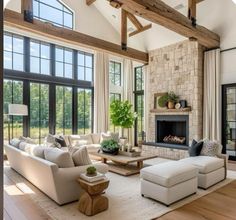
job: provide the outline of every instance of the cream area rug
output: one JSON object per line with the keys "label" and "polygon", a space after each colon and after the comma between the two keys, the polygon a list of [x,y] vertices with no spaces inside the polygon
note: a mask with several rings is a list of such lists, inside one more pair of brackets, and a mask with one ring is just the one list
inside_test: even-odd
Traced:
{"label": "cream area rug", "polygon": [[[77,210],[77,202],[62,206],[59,206],[48,197],[29,182],[26,179],[10,168],[8,164],[5,164],[4,171],[7,176],[13,181],[20,190],[29,195],[33,202],[40,206],[52,219],[59,220],[88,220],[86,219],[95,220],[141,220],[147,220],[159,217],[194,200],[199,198],[229,183],[236,178],[236,172],[229,170],[227,179],[212,187],[207,190],[198,189],[197,194],[189,197],[168,207],[148,198],[145,198],[140,195],[140,184],[139,175],[127,177],[108,172],[107,176],[110,180],[110,185],[106,191],[106,195],[109,200],[109,207],[107,211],[98,214],[92,217],[88,217],[84,215]],[[146,162],[149,165],[161,163],[169,161],[165,159],[157,158]],[[3,186],[7,188],[7,185]]]}

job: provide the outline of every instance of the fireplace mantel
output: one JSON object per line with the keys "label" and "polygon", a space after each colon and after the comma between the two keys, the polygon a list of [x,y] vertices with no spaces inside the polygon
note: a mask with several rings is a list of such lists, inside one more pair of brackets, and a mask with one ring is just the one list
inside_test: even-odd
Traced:
{"label": "fireplace mantel", "polygon": [[187,108],[173,109],[166,109],[168,108],[164,109],[151,109],[150,112],[153,113],[170,113],[168,112],[173,113],[186,113],[191,112],[191,107],[185,107]]}

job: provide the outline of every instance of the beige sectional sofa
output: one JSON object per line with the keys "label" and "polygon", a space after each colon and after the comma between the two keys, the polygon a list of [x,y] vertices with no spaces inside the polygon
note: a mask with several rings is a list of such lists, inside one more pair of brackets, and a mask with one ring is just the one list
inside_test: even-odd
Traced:
{"label": "beige sectional sofa", "polygon": [[[77,181],[77,180],[81,173],[85,172],[87,167],[92,165],[80,166],[77,166],[65,168],[61,168],[56,164],[36,156],[31,155],[28,153],[10,145],[5,145],[5,150],[9,162],[11,167],[28,180],[57,203],[60,205],[64,204],[78,200],[82,190]],[[100,163],[96,163],[92,166],[95,166],[98,172],[105,173],[109,171],[107,165]]]}

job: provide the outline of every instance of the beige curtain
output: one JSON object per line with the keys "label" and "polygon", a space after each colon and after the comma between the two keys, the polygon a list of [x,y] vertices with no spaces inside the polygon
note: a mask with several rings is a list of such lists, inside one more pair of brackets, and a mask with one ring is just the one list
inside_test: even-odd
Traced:
{"label": "beige curtain", "polygon": [[94,132],[97,133],[103,132],[107,132],[108,128],[109,121],[109,59],[108,54],[103,53],[98,51],[95,55],[95,67],[94,88]]}
{"label": "beige curtain", "polygon": [[148,142],[149,136],[149,94],[148,87],[149,79],[148,66],[143,66],[142,71],[143,69],[144,81],[144,130],[146,133],[146,138]]}
{"label": "beige curtain", "polygon": [[[133,64],[131,60],[125,59],[124,58],[123,66],[124,64],[124,69],[123,74],[124,78],[123,83],[124,81],[124,92],[123,96],[124,100],[128,100],[133,106],[133,110],[134,108],[134,93],[133,95],[134,87],[134,75]],[[134,145],[134,128],[132,128],[128,130],[128,139],[130,144]]]}
{"label": "beige curtain", "polygon": [[204,59],[204,92],[203,115],[203,137],[208,139],[213,140],[221,141],[221,104],[220,99],[221,101],[220,84],[220,49],[215,49],[217,50],[213,50],[205,52]]}

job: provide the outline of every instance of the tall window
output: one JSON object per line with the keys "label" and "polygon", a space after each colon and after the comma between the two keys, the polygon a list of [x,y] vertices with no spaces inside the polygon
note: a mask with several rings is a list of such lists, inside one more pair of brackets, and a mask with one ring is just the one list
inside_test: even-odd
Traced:
{"label": "tall window", "polygon": [[9,117],[7,116],[8,112],[8,105],[11,104],[22,104],[23,102],[23,82],[21,81],[11,80],[5,79],[4,82],[4,140],[8,140],[9,135],[8,130],[8,124],[10,121],[10,138],[17,137],[23,135],[23,116],[11,116]]}
{"label": "tall window", "polygon": [[[117,93],[110,93],[110,95],[109,100],[111,104],[113,102],[111,101],[117,100],[121,100],[121,94]],[[111,119],[109,125],[109,130],[115,132],[119,132],[119,128],[114,126],[112,123]]]}
{"label": "tall window", "polygon": [[92,99],[92,93],[91,89],[79,89],[77,90],[78,102],[78,134],[82,134],[91,133],[92,131],[92,105],[91,107]]}
{"label": "tall window", "polygon": [[93,81],[93,55],[91,54],[80,52],[77,53],[78,67],[78,79],[81,80],[89,81]]}
{"label": "tall window", "polygon": [[135,92],[134,90],[135,98],[135,112],[137,112],[137,116],[138,114],[135,124],[135,144],[137,145],[140,140],[142,140],[142,135],[144,120],[144,81],[143,76],[142,67],[138,67],[136,68],[135,69]]}
{"label": "tall window", "polygon": [[72,87],[56,86],[56,133],[61,134],[72,134]]}
{"label": "tall window", "polygon": [[42,143],[44,142],[44,139],[49,132],[49,85],[45,84],[34,83],[30,83],[30,137],[36,140],[37,142]]}
{"label": "tall window", "polygon": [[8,33],[4,33],[4,67],[5,69],[9,69],[23,71],[24,69],[24,42],[23,37],[16,35]]}
{"label": "tall window", "polygon": [[33,0],[33,11],[34,17],[38,19],[46,22],[50,22],[57,26],[66,28],[73,29],[73,14],[71,10],[70,10],[59,1],[57,0],[52,0],[48,1],[44,0]]}
{"label": "tall window", "polygon": [[33,73],[42,73],[40,74],[50,75],[50,45],[39,41],[33,40],[31,40],[30,43],[30,72]]}
{"label": "tall window", "polygon": [[57,45],[55,54],[56,64],[55,75],[60,77],[73,78],[73,52],[71,49],[67,49],[62,47],[58,47]]}
{"label": "tall window", "polygon": [[109,66],[109,73],[110,83],[117,86],[121,86],[121,63],[113,61],[110,61]]}

